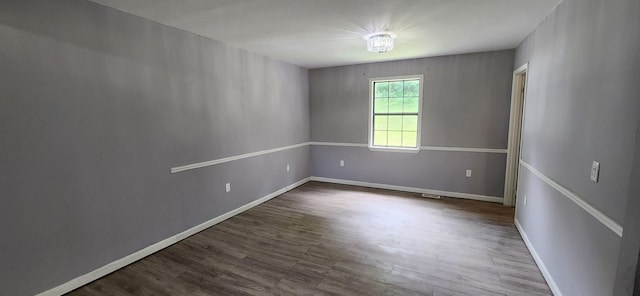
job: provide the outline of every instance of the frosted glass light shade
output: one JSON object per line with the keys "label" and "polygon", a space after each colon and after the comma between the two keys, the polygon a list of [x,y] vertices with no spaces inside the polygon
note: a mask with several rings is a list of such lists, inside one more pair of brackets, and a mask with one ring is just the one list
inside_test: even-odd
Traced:
{"label": "frosted glass light shade", "polygon": [[388,34],[375,34],[377,35],[370,36],[367,40],[367,49],[369,52],[380,53],[384,53],[390,51],[394,48],[394,40],[392,36]]}

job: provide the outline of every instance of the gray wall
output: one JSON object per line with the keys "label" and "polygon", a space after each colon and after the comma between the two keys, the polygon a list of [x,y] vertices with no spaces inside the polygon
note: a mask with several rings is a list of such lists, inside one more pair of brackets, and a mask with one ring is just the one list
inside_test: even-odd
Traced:
{"label": "gray wall", "polygon": [[[310,70],[311,129],[311,141],[366,144],[368,140],[369,92],[369,78],[420,74],[424,74],[423,113],[421,136],[422,146],[440,146],[474,148],[506,148],[507,144],[512,68],[514,57],[514,50],[501,51],[438,57]],[[311,164],[313,176],[351,180],[502,197],[503,193],[506,155],[500,154],[433,151],[424,151],[414,154],[387,152],[373,152],[364,147],[313,146]],[[465,177],[465,169],[473,169],[473,177],[469,179]],[[344,169],[338,166],[338,158],[346,161]]]}
{"label": "gray wall", "polygon": [[[615,286],[614,295],[619,296],[633,295],[635,281],[635,295],[640,295],[640,283],[638,278],[640,274],[640,269],[637,268],[639,258],[638,257],[640,250],[640,152],[640,117],[638,120],[636,132],[635,158],[633,170],[630,179],[631,183],[626,208],[626,214],[624,224],[624,233],[621,244]],[[637,112],[640,114],[640,107]]]}
{"label": "gray wall", "polygon": [[[600,1],[594,0],[566,0],[517,48],[515,68],[529,61],[528,88],[523,131],[522,158],[547,177],[571,191],[604,214],[622,225],[624,221],[633,165],[635,135],[639,103],[638,96],[640,36],[640,2],[633,0]],[[614,285],[621,239],[592,216],[521,166],[518,193],[519,197],[527,196],[528,204],[524,205],[522,197],[518,199],[517,218],[555,281],[564,295],[611,295]],[[590,169],[593,159],[601,162],[600,183],[590,182]]]}
{"label": "gray wall", "polygon": [[[308,71],[288,64],[82,0],[43,1],[0,1],[0,178],[0,295],[29,295],[49,289],[309,176],[309,147],[303,147],[175,174],[168,173],[172,167],[309,141]],[[224,193],[225,182],[232,183],[232,192]],[[285,172],[286,163],[291,165],[291,172]]]}

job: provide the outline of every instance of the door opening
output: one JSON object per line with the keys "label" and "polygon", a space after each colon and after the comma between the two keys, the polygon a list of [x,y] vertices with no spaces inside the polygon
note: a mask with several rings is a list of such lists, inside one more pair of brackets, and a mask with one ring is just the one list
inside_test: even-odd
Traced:
{"label": "door opening", "polygon": [[524,110],[524,106],[526,94],[527,77],[528,63],[516,69],[513,73],[513,79],[510,117],[508,141],[504,196],[504,204],[508,206],[515,206],[516,202],[517,187],[521,144],[521,137],[523,124]]}

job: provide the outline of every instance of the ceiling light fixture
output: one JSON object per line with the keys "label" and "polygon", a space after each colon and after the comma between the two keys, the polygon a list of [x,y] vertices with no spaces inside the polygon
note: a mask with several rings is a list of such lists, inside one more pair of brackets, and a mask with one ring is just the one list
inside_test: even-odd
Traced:
{"label": "ceiling light fixture", "polygon": [[394,49],[394,40],[393,36],[387,33],[377,33],[372,35],[368,36],[367,41],[367,49],[369,52],[380,53],[385,53]]}

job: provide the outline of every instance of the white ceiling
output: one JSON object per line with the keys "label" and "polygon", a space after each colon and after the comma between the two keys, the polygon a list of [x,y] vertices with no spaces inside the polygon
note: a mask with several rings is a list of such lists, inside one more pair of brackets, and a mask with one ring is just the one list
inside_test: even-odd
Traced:
{"label": "white ceiling", "polygon": [[[110,7],[217,40],[307,68],[313,68],[474,52],[514,48],[563,0],[90,0]],[[367,53],[364,35],[385,30],[393,32],[397,36],[395,49],[388,54]]]}

